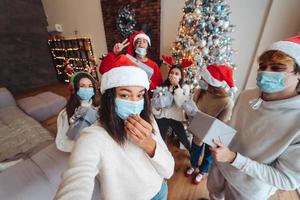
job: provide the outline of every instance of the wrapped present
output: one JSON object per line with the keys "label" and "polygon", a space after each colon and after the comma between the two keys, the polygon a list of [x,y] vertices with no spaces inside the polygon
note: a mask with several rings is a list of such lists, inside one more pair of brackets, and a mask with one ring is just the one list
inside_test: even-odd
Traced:
{"label": "wrapped present", "polygon": [[154,90],[153,91],[153,97],[151,101],[152,101],[152,105],[155,109],[170,108],[172,106],[173,102],[173,95],[171,93],[168,89],[168,87],[158,87]]}
{"label": "wrapped present", "polygon": [[95,108],[91,107],[87,107],[79,106],[75,111],[73,115],[70,119],[70,126],[66,134],[70,140],[76,140],[79,138],[81,130],[86,127],[91,126],[99,117],[98,112]]}
{"label": "wrapped present", "polygon": [[189,119],[190,119],[196,115],[199,110],[196,104],[191,97],[190,99],[189,99],[183,103],[182,107]]}

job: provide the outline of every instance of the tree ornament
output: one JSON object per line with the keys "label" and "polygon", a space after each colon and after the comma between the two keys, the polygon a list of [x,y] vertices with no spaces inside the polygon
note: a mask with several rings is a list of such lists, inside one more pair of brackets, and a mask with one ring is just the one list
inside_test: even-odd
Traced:
{"label": "tree ornament", "polygon": [[178,36],[172,49],[172,53],[175,63],[179,63],[184,59],[190,59],[194,61],[194,64],[185,69],[185,83],[191,86],[196,79],[197,81],[197,75],[201,69],[210,64],[216,63],[217,64],[224,64],[233,66],[232,59],[232,55],[234,52],[231,47],[232,43],[232,38],[228,35],[233,31],[234,27],[229,22],[230,9],[225,0],[186,0],[184,9],[183,10],[183,18],[178,29]]}

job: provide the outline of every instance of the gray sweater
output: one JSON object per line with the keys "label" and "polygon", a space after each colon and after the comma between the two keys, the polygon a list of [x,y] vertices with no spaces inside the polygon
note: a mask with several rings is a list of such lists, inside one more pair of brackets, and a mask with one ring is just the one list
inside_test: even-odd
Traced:
{"label": "gray sweater", "polygon": [[[276,101],[263,102],[257,110],[252,109],[248,102],[260,96],[259,90],[249,90],[241,94],[235,107],[230,125],[236,129],[237,133],[230,146],[231,150],[238,152],[237,156],[232,164],[224,163],[217,163],[217,167],[230,185],[235,192],[229,192],[230,194],[241,193],[243,197],[239,196],[238,199],[265,199],[272,195],[278,188],[284,190],[294,190],[300,186],[300,95],[288,99]],[[237,197],[233,196],[229,199],[237,199]]]}

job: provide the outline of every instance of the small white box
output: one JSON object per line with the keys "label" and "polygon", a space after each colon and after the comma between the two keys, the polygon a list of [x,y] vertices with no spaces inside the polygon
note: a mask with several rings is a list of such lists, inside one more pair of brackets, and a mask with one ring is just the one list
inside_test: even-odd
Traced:
{"label": "small white box", "polygon": [[219,141],[223,144],[227,146],[229,145],[233,138],[236,133],[236,130],[221,121],[202,112],[197,112],[197,113],[193,118],[189,126],[188,125],[188,130],[190,131],[205,143],[213,147],[217,147],[216,146],[213,142],[214,139]]}

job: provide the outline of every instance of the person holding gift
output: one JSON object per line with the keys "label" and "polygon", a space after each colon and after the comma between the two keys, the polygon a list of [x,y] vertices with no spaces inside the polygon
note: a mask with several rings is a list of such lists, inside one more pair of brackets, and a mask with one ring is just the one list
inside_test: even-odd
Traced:
{"label": "person holding gift", "polygon": [[230,123],[230,125],[238,131],[228,148],[217,141],[214,142],[219,146],[211,149],[215,162],[208,177],[207,185],[211,199],[216,200],[222,199],[243,200],[252,200],[254,199],[265,200],[275,193],[276,189],[287,190],[294,190],[300,187],[300,125],[299,121],[300,111],[300,97],[298,88],[300,76],[300,35],[273,43],[258,59],[259,65],[256,78],[258,89],[247,90],[241,93],[236,103]]}
{"label": "person holding gift", "polygon": [[[155,117],[157,122],[163,139],[166,141],[168,129],[171,128],[180,141],[189,152],[191,147],[189,140],[188,141],[186,131],[182,123],[186,121],[185,113],[182,107],[183,103],[190,98],[190,87],[183,83],[184,78],[183,67],[187,67],[191,65],[191,61],[185,60],[179,65],[175,64],[172,57],[167,56],[163,56],[163,60],[170,66],[170,71],[169,69],[168,77],[165,81],[162,86],[168,90],[168,94],[173,95],[172,102],[170,102],[170,106],[166,107],[159,108],[156,106],[152,106],[152,111]],[[165,98],[162,96],[156,97],[155,92],[153,98]]]}
{"label": "person holding gift", "polygon": [[[223,65],[213,64],[208,66],[200,71],[201,79],[199,82],[200,89],[196,90],[194,94],[194,100],[196,104],[200,111],[205,113],[222,121],[227,122],[230,118],[232,113],[232,109],[234,104],[232,96],[232,93],[238,89],[234,86],[233,75],[233,71],[232,67]],[[194,184],[199,184],[203,177],[207,175],[212,164],[213,158],[208,145],[203,143],[204,142],[194,135],[193,137],[191,151],[190,160],[191,166],[186,169],[185,174],[188,178],[194,174],[193,181]],[[199,166],[199,158],[204,150],[204,155],[201,163]],[[199,169],[199,172],[195,173],[197,168]]]}
{"label": "person holding gift", "polygon": [[99,94],[96,81],[92,75],[86,72],[81,71],[81,72],[74,73],[70,79],[70,83],[69,87],[71,94],[67,102],[66,106],[59,114],[57,118],[57,133],[55,141],[58,150],[65,152],[71,152],[74,145],[80,134],[81,129],[85,127],[89,126],[95,122],[98,118],[97,114],[99,105]]}

